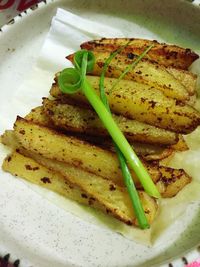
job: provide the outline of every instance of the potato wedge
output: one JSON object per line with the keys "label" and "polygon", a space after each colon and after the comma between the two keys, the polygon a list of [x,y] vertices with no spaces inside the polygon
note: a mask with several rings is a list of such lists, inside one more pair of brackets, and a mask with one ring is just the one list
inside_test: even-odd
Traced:
{"label": "potato wedge", "polygon": [[42,125],[45,126],[49,127],[52,123],[52,121],[48,118],[44,112],[43,108],[42,106],[38,106],[38,107],[32,109],[25,117],[25,119],[26,119],[33,122],[37,122],[37,123]]}
{"label": "potato wedge", "polygon": [[[143,142],[139,142],[133,141],[135,142],[129,141],[137,155],[141,156],[144,160],[151,161],[160,160],[164,159],[168,157],[173,153],[174,149],[179,151],[178,146],[173,149],[170,147],[162,146],[158,145],[158,141],[157,144],[151,144]],[[53,129],[60,130],[64,131],[64,127],[62,127],[62,123],[58,124],[58,126],[56,126],[52,120],[54,118],[53,117],[52,113],[49,119],[52,121],[48,121],[48,117],[47,119],[44,120],[45,117],[43,107],[41,106],[36,108],[35,108],[33,114],[32,111],[25,117],[26,119],[31,121],[34,123],[42,125]],[[109,137],[105,139],[105,137],[89,135],[85,135],[85,131],[83,134],[76,134],[75,136],[90,143],[101,147],[110,150],[114,151],[111,140]],[[59,100],[54,100],[55,101],[62,105],[66,105],[59,101]],[[180,147],[180,151],[183,151],[183,144],[182,142],[182,147]],[[69,135],[69,129],[66,128],[66,133],[68,133]],[[40,113],[43,113],[41,119],[40,117]],[[168,131],[166,131],[166,133],[163,133],[164,137]],[[70,134],[75,135],[74,134],[70,132]],[[149,136],[147,134],[147,140]],[[52,102],[53,100],[48,100]],[[187,147],[186,145],[186,149],[187,151]],[[75,105],[74,108],[76,108]],[[62,119],[64,119],[63,116]]]}
{"label": "potato wedge", "polygon": [[192,73],[188,71],[176,69],[177,68],[168,67],[166,70],[171,74],[178,80],[182,83],[188,92],[190,96],[192,96],[196,94],[197,79],[197,75]]}
{"label": "potato wedge", "polygon": [[191,106],[194,107],[195,107],[195,106],[197,99],[197,94],[196,94],[192,96],[191,95],[188,101],[187,100],[186,104]]}
{"label": "potato wedge", "polygon": [[[132,141],[130,144],[138,156],[139,156],[146,161],[156,161],[164,159],[172,155],[174,151],[175,150],[170,147],[164,147],[156,145],[136,142],[132,143]],[[111,140],[108,139],[106,140],[102,138],[101,139],[96,141],[95,145],[102,147],[104,149],[109,150],[115,153],[116,153],[115,149]],[[102,144],[103,142],[103,146]]]}
{"label": "potato wedge", "polygon": [[[170,198],[176,195],[179,191],[189,183],[191,182],[191,177],[185,173],[185,171],[181,169],[175,169],[168,167],[163,166],[159,166],[159,170],[161,174],[160,178],[156,183],[156,185],[163,198]],[[53,160],[45,158],[33,152],[30,152],[21,148],[19,148],[20,153],[24,154],[23,155],[31,157],[39,163],[44,165],[51,169],[55,170],[63,174],[64,176],[66,172],[68,176],[72,177],[74,176],[78,177],[82,176],[82,173],[84,173],[89,181],[92,181],[98,177],[98,175],[95,175],[68,164],[59,162],[56,162],[56,167],[53,167]],[[114,180],[112,177],[108,179],[107,180],[111,181],[114,185],[118,185],[120,187],[125,187],[124,183],[118,180],[118,181]],[[137,188],[141,189],[142,188],[140,184],[137,184]]]}
{"label": "potato wedge", "polygon": [[[18,119],[15,124],[15,134],[21,145],[27,150],[31,152],[36,152],[45,157],[72,165],[93,173],[97,175],[112,180],[116,184],[123,187],[123,180],[116,155],[108,151],[87,144],[75,139],[57,133],[44,127],[31,123],[22,119]],[[170,169],[170,170],[166,167],[162,167],[155,164],[151,164],[144,162],[145,166],[155,183],[161,180],[162,177],[168,177],[168,180],[172,179],[173,181],[184,174],[188,182],[188,175],[184,172],[179,173],[178,170]],[[132,171],[133,178],[136,182],[136,185],[139,186],[139,182]]]}
{"label": "potato wedge", "polygon": [[[165,159],[173,154],[174,150],[170,147],[171,146],[167,147],[156,145],[143,143],[137,142],[130,142],[130,144],[138,156],[145,161],[155,161]],[[86,137],[81,135],[79,138],[88,142],[94,145],[113,152],[116,153],[115,146],[114,148],[113,143],[111,139],[106,139],[102,137],[98,138],[92,136],[85,138]]]}
{"label": "potato wedge", "polygon": [[[145,160],[148,161],[153,161],[160,160],[164,159],[168,157],[172,154],[174,150],[169,147],[169,148],[162,147],[148,144],[144,144],[135,142],[133,146],[132,144],[134,150],[137,154],[139,156]],[[3,144],[8,146],[14,149],[17,149],[21,146],[16,138],[13,130],[6,130],[2,136],[1,137],[1,141]],[[83,139],[82,135],[81,137],[82,139],[90,143],[90,144],[102,147],[104,149],[109,150],[115,152],[115,150],[111,141],[112,140],[103,140],[101,139],[97,140],[92,135],[87,141],[87,138]],[[38,121],[34,121],[35,124]]]}
{"label": "potato wedge", "polygon": [[[167,97],[161,92],[158,90],[136,82],[125,80],[121,80],[112,92],[111,89],[116,80],[115,78],[105,78],[105,90],[111,109],[114,113],[123,115],[123,116],[153,125],[161,128],[180,133],[189,133],[195,129],[200,123],[200,113],[192,107],[188,105],[183,106],[176,103],[176,101]],[[52,87],[50,92],[53,97],[66,99],[70,97],[80,102],[89,103],[81,92],[69,96],[69,95],[62,94],[56,82]],[[98,94],[99,92],[99,77],[93,76],[87,76],[88,80]]]}
{"label": "potato wedge", "polygon": [[[189,95],[186,89],[183,84],[167,71],[165,67],[159,65],[145,60],[141,60],[137,65],[124,76],[124,80],[125,79],[148,85],[149,87],[153,87],[163,92],[167,96],[178,100],[184,102],[189,99]],[[108,77],[114,78],[118,78],[133,61],[127,57],[123,55],[118,54],[110,63],[108,68],[105,74]],[[103,67],[106,60],[110,55],[110,52],[94,52],[95,59],[95,63],[93,71],[90,74],[98,76],[102,73]],[[66,58],[73,60],[73,55]]]}
{"label": "potato wedge", "polygon": [[[90,144],[73,137],[64,135],[60,133],[50,129],[30,122],[18,117],[15,123],[14,128],[15,135],[20,144],[27,150],[38,153],[43,156],[49,158],[70,164],[101,176],[105,178],[113,179],[114,182],[120,181],[122,185],[122,180],[123,181],[121,172],[116,155],[116,154],[96,146]],[[154,181],[156,181],[160,178],[160,174],[157,166],[151,165],[144,161],[144,164],[148,171]],[[132,176],[136,183],[138,183],[138,180],[133,171],[132,172]]]}
{"label": "potato wedge", "polygon": [[[55,126],[63,130],[81,133],[85,133],[90,135],[99,136],[109,136],[107,131],[98,117],[94,111],[75,106],[64,104],[59,101],[55,100],[53,101],[46,98],[43,102],[44,113],[46,114],[48,119],[52,121]],[[165,130],[134,120],[130,120],[122,116],[113,115],[113,117],[120,129],[125,135],[129,141],[137,141],[147,143],[166,145],[174,144],[178,142],[177,134],[169,131]]]}
{"label": "potato wedge", "polygon": [[[154,165],[154,172],[157,167],[157,170],[160,174],[160,178],[156,181],[155,182],[158,189],[162,196],[163,197],[168,198],[166,197],[171,197],[175,195],[187,184],[191,181],[191,178],[182,170],[178,170],[162,166]],[[18,151],[22,154],[26,156],[30,157],[42,164],[42,161],[40,161],[44,158],[42,157],[37,154],[33,152],[28,151],[21,147],[15,136],[14,131],[7,131],[3,134],[2,139],[2,143],[10,147],[14,150]],[[113,181],[119,185],[120,186],[124,187],[124,184],[122,180],[116,180],[114,176],[110,177],[109,176],[109,180]],[[69,169],[78,176],[81,174],[79,174],[79,170],[78,168],[71,165]],[[88,178],[88,179],[92,180],[93,174],[89,173],[87,174]],[[44,165],[48,167],[48,161],[49,160],[45,159]],[[138,183],[136,183],[137,188],[141,188],[141,185]],[[152,164],[148,166],[150,167],[148,168],[152,168]]]}
{"label": "potato wedge", "polygon": [[157,161],[162,160],[166,158],[167,158],[172,155],[174,151],[172,148],[168,147],[163,147],[149,144],[135,143],[132,146],[133,148],[139,156],[140,156],[146,161]]}
{"label": "potato wedge", "polygon": [[[3,165],[3,169],[15,175],[18,175],[32,182],[37,183],[47,188],[79,202],[83,204],[87,204],[103,211],[129,225],[137,225],[137,223],[128,194],[125,188],[119,187],[110,181],[94,175],[92,180],[88,179],[87,172],[79,171],[78,175],[72,171],[67,166],[52,160],[47,160],[44,158],[40,157],[39,164],[32,159],[23,156],[17,153],[15,153],[5,159]],[[157,205],[154,199],[150,197],[143,191],[139,191],[139,195],[145,211],[149,223],[152,223],[156,215]],[[51,171],[41,165],[41,161],[43,163],[51,169]]]}
{"label": "potato wedge", "polygon": [[189,183],[191,182],[192,178],[188,175],[187,175],[183,169],[175,169],[167,167],[163,167],[161,165],[159,169],[161,172],[161,179],[156,184],[157,187],[163,198],[170,198],[176,195],[177,193],[178,192]]}
{"label": "potato wedge", "polygon": [[134,57],[134,55],[138,55],[142,53],[147,47],[153,44],[154,46],[148,53],[146,57],[147,58],[162,65],[167,66],[172,66],[176,68],[184,69],[188,69],[188,68],[195,60],[199,58],[199,56],[188,48],[187,49],[176,46],[158,42],[154,40],[153,41],[149,40],[140,39],[132,38],[101,38],[103,39],[90,41],[81,44],[81,48],[84,49],[96,51],[113,51],[117,49],[121,46],[125,45],[130,41],[128,45],[123,51],[124,54],[130,54],[129,57]]}
{"label": "potato wedge", "polygon": [[19,142],[17,139],[13,130],[6,130],[3,134],[2,136],[1,134],[1,143],[13,149],[14,150],[19,148],[20,147],[20,143]]}
{"label": "potato wedge", "polygon": [[33,159],[16,152],[14,152],[10,155],[6,157],[4,161],[2,166],[3,170],[10,173],[15,176],[18,176],[25,179],[30,182],[36,184],[53,191],[68,198],[78,202],[85,205],[90,205],[95,208],[101,210],[105,209],[101,204],[94,200],[90,201],[92,197],[84,191],[77,187],[76,185],[72,184],[63,176],[57,172],[50,170],[38,163]]}
{"label": "potato wedge", "polygon": [[179,135],[179,141],[175,144],[171,146],[172,149],[176,151],[185,151],[189,149],[189,148],[187,144],[182,135]]}

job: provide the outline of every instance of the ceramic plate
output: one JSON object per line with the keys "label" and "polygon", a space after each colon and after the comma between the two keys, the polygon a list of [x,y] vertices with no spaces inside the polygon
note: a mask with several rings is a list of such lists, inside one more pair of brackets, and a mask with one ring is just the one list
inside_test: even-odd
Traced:
{"label": "ceramic plate", "polygon": [[[198,249],[200,238],[199,228],[200,218],[199,208],[197,204],[191,204],[189,210],[187,210],[178,229],[174,226],[174,238],[166,236],[158,246],[148,247],[133,242],[116,233],[88,223],[59,208],[33,191],[22,182],[7,174],[0,172],[0,179],[1,183],[0,190],[0,255],[10,252],[13,259],[20,258],[22,267],[32,266],[38,267],[99,266],[105,267],[146,266],[183,266],[200,256]],[[0,34],[0,79],[1,83],[0,100],[10,105],[9,98],[15,94],[15,90],[22,82],[35,63],[50,25],[51,19],[55,15],[57,7],[61,7],[82,16],[98,22],[104,21],[107,25],[115,23],[116,27],[122,23],[127,34],[129,30],[128,26],[131,21],[143,37],[146,30],[168,42],[191,48],[199,52],[200,36],[200,10],[197,5],[192,5],[188,2],[182,1],[151,1],[147,0],[121,1],[83,1],[64,1],[64,0],[42,3],[33,10],[29,10],[14,19],[11,25],[4,26]],[[6,115],[1,109],[1,119],[5,120]]]}

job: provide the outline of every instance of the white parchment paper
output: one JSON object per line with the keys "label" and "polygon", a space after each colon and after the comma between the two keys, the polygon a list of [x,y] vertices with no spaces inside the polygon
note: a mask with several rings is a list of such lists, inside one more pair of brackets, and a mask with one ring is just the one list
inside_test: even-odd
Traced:
{"label": "white parchment paper", "polygon": [[[10,110],[8,116],[1,119],[1,129],[2,131],[8,128],[12,128],[13,123],[17,114],[23,116],[27,114],[32,108],[41,104],[41,100],[43,96],[48,96],[49,92],[55,73],[66,67],[72,65],[64,58],[69,54],[79,49],[79,45],[83,42],[93,39],[103,37],[124,37],[124,33],[119,30],[105,25],[90,21],[58,8],[55,18],[53,18],[51,27],[40,54],[36,65],[24,83],[17,89],[15,94],[10,103],[14,108]],[[74,214],[82,219],[105,228],[113,230],[122,234],[128,238],[146,244],[153,244],[160,236],[172,223],[176,222],[177,224],[181,222],[181,217],[189,204],[193,201],[199,201],[200,197],[200,181],[199,174],[200,168],[198,163],[200,156],[200,128],[193,133],[186,137],[191,150],[181,153],[177,153],[169,164],[175,167],[183,168],[195,179],[192,183],[186,187],[175,197],[169,200],[164,200],[160,201],[160,211],[156,220],[151,229],[144,231],[131,227],[127,226],[120,222],[88,207],[84,207],[72,201],[63,198],[54,193],[34,185],[24,182],[31,188],[36,191],[41,195],[63,209]],[[0,148],[1,162],[7,153],[2,145]],[[151,38],[156,37],[149,33],[148,37],[141,33],[140,37]],[[6,113],[8,108],[7,105],[2,105],[1,110]]]}

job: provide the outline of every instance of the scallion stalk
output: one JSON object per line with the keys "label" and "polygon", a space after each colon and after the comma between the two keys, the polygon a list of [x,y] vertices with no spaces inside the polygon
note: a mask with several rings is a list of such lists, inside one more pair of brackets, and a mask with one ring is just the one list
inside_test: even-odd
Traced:
{"label": "scallion stalk", "polygon": [[133,63],[127,66],[127,67],[122,74],[118,77],[117,81],[113,84],[111,89],[109,90],[112,92],[115,86],[123,79],[125,75],[133,69],[149,51],[154,45],[150,45],[152,46],[147,47],[147,49],[145,49],[143,53],[138,56],[137,59],[132,62]]}
{"label": "scallion stalk", "polygon": [[[134,171],[141,183],[145,191],[151,196],[158,198],[160,198],[160,194],[157,189],[155,185],[151,179],[148,173],[128,142],[119,128],[113,119],[110,113],[104,105],[88,81],[85,75],[86,73],[86,64],[89,51],[82,50],[75,54],[75,59],[76,63],[74,71],[74,80],[72,79],[73,73],[72,68],[69,69],[70,74],[68,78],[68,69],[63,70],[58,78],[59,86],[62,92],[67,93],[74,93],[80,89],[78,86],[81,84],[81,89],[88,100],[96,112],[111,136],[113,140],[119,148],[126,160]],[[90,70],[92,67],[92,54],[90,51]],[[78,55],[80,59],[76,60],[76,55]],[[71,82],[74,86],[68,86]],[[83,63],[84,68],[81,67]],[[76,84],[77,88],[74,88]],[[81,61],[81,66],[79,65]]]}
{"label": "scallion stalk", "polygon": [[135,153],[113,119],[112,116],[105,107],[104,105],[86,78],[84,78],[82,82],[82,87],[83,92],[90,103],[96,112],[111,136],[113,140],[117,145],[120,149],[130,166],[134,171],[141,183],[144,189],[149,195],[154,197],[156,198],[160,198],[160,194],[144,166]]}
{"label": "scallion stalk", "polygon": [[[133,207],[133,209],[139,225],[141,229],[146,229],[150,227],[143,208],[137,191],[133,180],[125,159],[121,151],[117,145],[113,141],[115,149],[120,165],[120,166],[124,180],[125,185],[129,194],[130,199]],[[125,48],[126,47],[121,47],[123,48],[119,49],[110,55],[105,62],[104,65],[102,72],[100,76],[100,80],[99,84],[100,94],[101,99],[104,105],[110,113],[111,113],[108,101],[105,93],[104,86],[104,79],[106,71],[108,66],[112,60],[121,50]]]}

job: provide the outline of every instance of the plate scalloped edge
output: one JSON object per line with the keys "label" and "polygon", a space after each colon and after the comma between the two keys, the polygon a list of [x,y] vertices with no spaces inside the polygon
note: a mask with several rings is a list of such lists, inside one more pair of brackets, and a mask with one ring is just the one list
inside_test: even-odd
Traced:
{"label": "plate scalloped edge", "polygon": [[[169,267],[178,266],[182,266],[183,264],[186,265],[196,260],[200,257],[200,242],[199,245],[194,249],[193,249],[180,257],[181,258],[172,259],[171,262],[165,262],[167,263]],[[31,14],[33,12],[39,8],[52,2],[54,2],[54,0],[44,0],[39,3],[34,5],[30,8],[20,13],[3,26],[0,29],[0,34],[7,31],[14,23],[26,16]],[[200,7],[200,0],[185,0],[183,1],[187,1],[196,6]],[[2,256],[0,251],[0,260]],[[16,260],[16,263],[18,263],[18,260]],[[198,266],[200,266],[200,261],[199,264]],[[4,257],[8,255],[8,254],[4,256]],[[13,266],[17,266],[19,265],[15,265]]]}

